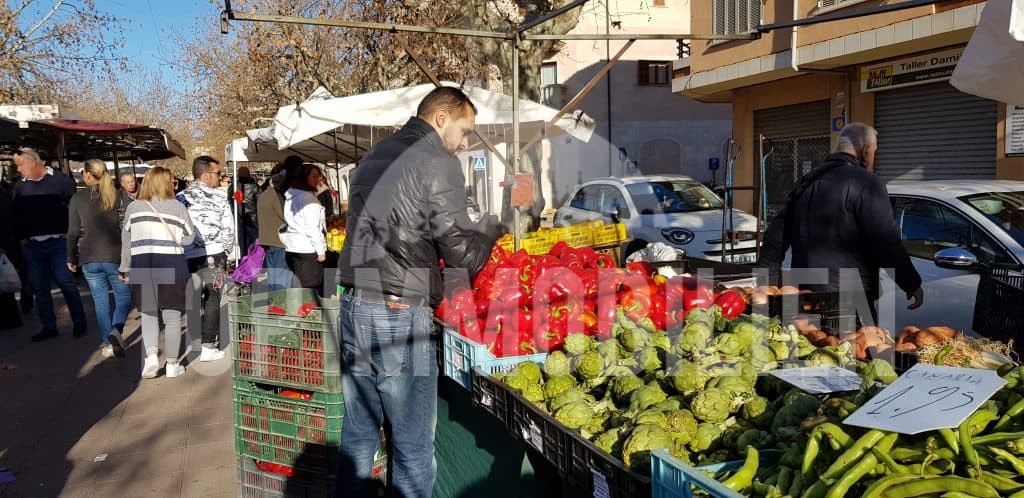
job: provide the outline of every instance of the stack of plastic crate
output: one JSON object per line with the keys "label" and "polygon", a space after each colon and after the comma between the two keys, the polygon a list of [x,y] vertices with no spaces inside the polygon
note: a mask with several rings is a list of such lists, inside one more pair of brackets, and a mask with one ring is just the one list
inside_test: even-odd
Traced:
{"label": "stack of plastic crate", "polygon": [[[344,403],[341,386],[340,355],[340,338],[337,328],[338,300],[320,299],[309,289],[286,289],[269,293],[237,297],[229,305],[230,330],[233,353],[233,389],[235,446],[239,459],[239,481],[243,496],[248,498],[293,496],[310,497],[332,496],[338,468]],[[386,459],[381,451],[375,471],[383,478]]]}

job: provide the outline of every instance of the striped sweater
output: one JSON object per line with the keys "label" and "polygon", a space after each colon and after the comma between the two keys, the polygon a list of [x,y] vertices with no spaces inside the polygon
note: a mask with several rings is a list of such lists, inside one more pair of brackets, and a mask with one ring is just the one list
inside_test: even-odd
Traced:
{"label": "striped sweater", "polygon": [[122,240],[122,246],[120,272],[130,272],[132,257],[147,254],[157,254],[171,256],[184,256],[184,247],[194,240],[196,231],[185,206],[174,199],[161,200],[155,199],[150,201],[157,212],[154,212],[145,201],[137,200],[126,207],[124,233]]}

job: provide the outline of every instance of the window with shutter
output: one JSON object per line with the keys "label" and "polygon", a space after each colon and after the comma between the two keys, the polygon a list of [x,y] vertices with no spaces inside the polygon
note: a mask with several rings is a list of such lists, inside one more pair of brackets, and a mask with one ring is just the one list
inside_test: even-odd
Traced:
{"label": "window with shutter", "polygon": [[[714,30],[716,34],[742,34],[751,32],[757,29],[761,22],[761,0],[715,0],[713,6],[713,12]],[[842,0],[821,0],[825,1],[844,1]],[[846,0],[850,1],[864,1],[862,0]]]}
{"label": "window with shutter", "polygon": [[824,10],[825,11],[835,10],[846,6],[863,2],[864,0],[818,0],[817,5],[819,10],[814,13],[819,13]]}

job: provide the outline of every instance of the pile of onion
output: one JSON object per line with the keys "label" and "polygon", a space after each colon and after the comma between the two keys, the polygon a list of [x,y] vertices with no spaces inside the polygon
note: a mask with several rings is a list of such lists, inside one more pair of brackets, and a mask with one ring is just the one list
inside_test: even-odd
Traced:
{"label": "pile of onion", "polygon": [[896,342],[896,351],[905,352],[916,351],[923,348],[937,344],[941,344],[963,336],[962,332],[959,332],[947,326],[934,326],[923,329],[910,325],[902,330],[897,337]]}

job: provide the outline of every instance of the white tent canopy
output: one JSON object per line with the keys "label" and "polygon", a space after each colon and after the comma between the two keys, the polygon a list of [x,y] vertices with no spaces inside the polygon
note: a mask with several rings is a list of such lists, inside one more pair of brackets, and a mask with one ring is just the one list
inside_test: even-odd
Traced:
{"label": "white tent canopy", "polygon": [[950,82],[956,88],[966,93],[1019,106],[1024,106],[1024,35],[1024,0],[988,0],[975,30],[958,63]]}
{"label": "white tent canopy", "polygon": [[[337,143],[346,145],[345,152],[357,156],[383,136],[402,126],[415,114],[419,103],[435,87],[431,83],[415,86],[338,98],[310,101],[280,108],[275,116],[274,137],[281,149],[308,141],[331,146]],[[512,135],[512,97],[476,87],[461,86],[478,110],[476,121],[479,130],[495,143],[510,142]],[[526,140],[543,129],[544,124],[555,117],[557,110],[532,101],[520,99],[521,138]],[[548,138],[567,134],[582,141],[588,141],[596,128],[594,120],[581,112],[564,115],[548,133]],[[453,82],[442,82],[446,86],[461,87]]]}
{"label": "white tent canopy", "polygon": [[328,164],[353,162],[349,156],[328,146],[309,140],[296,144],[284,149],[279,148],[277,142],[273,137],[273,127],[246,130],[246,136],[235,139],[226,146],[224,155],[226,162],[279,162],[291,155],[297,155],[307,162]]}

